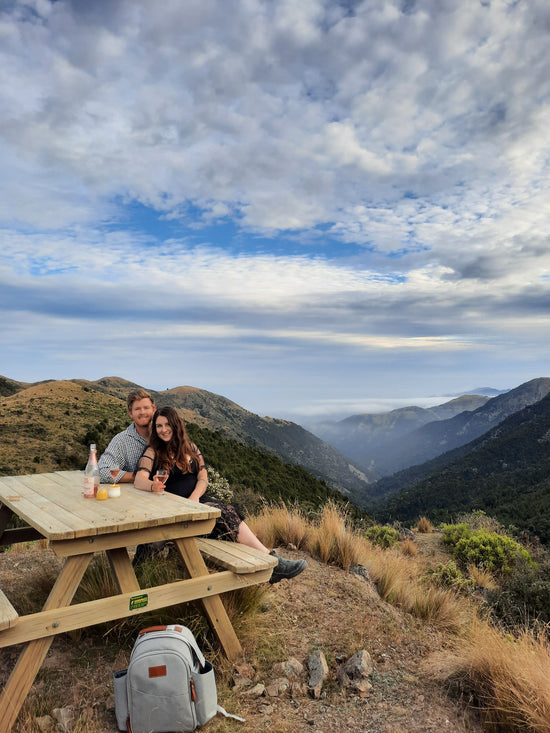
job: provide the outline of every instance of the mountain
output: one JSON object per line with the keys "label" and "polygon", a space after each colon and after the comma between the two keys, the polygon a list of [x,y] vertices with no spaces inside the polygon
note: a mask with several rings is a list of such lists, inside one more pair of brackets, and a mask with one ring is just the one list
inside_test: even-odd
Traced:
{"label": "mountain", "polygon": [[[118,377],[107,377],[94,382],[78,379],[67,381],[51,381],[29,385],[5,379],[6,389],[11,393],[1,398],[0,426],[13,433],[0,452],[0,471],[14,473],[13,466],[20,465],[22,458],[10,463],[13,446],[20,446],[22,436],[29,450],[34,452],[33,460],[38,470],[49,470],[45,447],[55,445],[55,464],[62,467],[75,458],[75,453],[87,442],[86,437],[94,440],[100,447],[116,432],[128,424],[125,402],[127,392],[140,386]],[[370,479],[364,470],[334,448],[294,423],[255,415],[222,396],[192,387],[179,387],[171,390],[157,391],[149,390],[158,406],[171,405],[178,409],[185,421],[196,423],[199,427],[221,432],[224,437],[265,451],[289,463],[301,466],[314,476],[353,499],[364,492]],[[58,441],[55,429],[56,423],[63,438]],[[76,435],[71,435],[71,416],[73,420],[72,432]]]}
{"label": "mountain", "polygon": [[478,438],[422,466],[417,466],[391,478],[405,488],[376,506],[377,519],[384,521],[396,520],[411,521],[423,515],[429,516],[435,522],[455,520],[458,513],[479,510],[496,517],[505,525],[513,525],[520,531],[537,536],[546,544],[550,543],[550,393],[540,400],[512,414]]}
{"label": "mountain", "polygon": [[335,447],[344,454],[381,476],[396,471],[395,454],[400,444],[406,436],[427,423],[449,419],[465,411],[471,411],[485,404],[490,398],[482,395],[473,394],[458,397],[441,405],[429,408],[410,406],[397,409],[384,413],[354,415],[339,421],[324,421],[310,425],[311,431]]}
{"label": "mountain", "polygon": [[[343,441],[330,441],[343,452],[382,476],[389,475],[411,466],[422,464],[441,454],[465,444],[478,437],[515,412],[540,400],[550,392],[550,378],[537,378],[490,399],[482,396],[472,396],[460,397],[441,406],[424,410],[420,408],[404,408],[380,415],[360,416],[342,421],[346,426],[353,451],[345,450]],[[363,443],[363,460],[357,458]],[[377,492],[376,485],[368,489]],[[448,417],[454,410],[454,416]]]}
{"label": "mountain", "polygon": [[428,423],[410,433],[398,444],[394,446],[394,471],[425,462],[443,453],[466,444],[485,433],[512,414],[540,400],[550,392],[550,378],[537,378],[523,384],[514,389],[490,399],[477,409],[463,412],[449,419]]}

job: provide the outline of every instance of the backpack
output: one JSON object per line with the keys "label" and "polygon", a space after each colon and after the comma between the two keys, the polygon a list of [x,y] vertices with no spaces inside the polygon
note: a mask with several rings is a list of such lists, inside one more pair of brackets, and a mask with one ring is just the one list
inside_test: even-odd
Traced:
{"label": "backpack", "polygon": [[115,711],[119,730],[134,733],[190,732],[203,725],[219,712],[242,721],[244,719],[228,715],[217,703],[217,693],[213,667],[203,656],[191,631],[181,624],[146,628],[140,632],[132,650],[127,670],[115,673],[114,678]]}

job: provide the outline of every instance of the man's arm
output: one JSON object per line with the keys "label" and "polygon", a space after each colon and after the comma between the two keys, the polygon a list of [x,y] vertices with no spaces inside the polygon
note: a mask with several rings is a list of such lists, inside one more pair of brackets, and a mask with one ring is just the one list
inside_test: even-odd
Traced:
{"label": "man's arm", "polygon": [[135,466],[129,465],[131,458],[125,449],[128,438],[124,433],[119,433],[113,437],[103,454],[101,456],[98,462],[100,473],[101,482],[107,483],[112,481],[110,474],[110,467],[117,464],[121,469],[116,479],[118,483],[133,483],[135,475],[134,472]]}

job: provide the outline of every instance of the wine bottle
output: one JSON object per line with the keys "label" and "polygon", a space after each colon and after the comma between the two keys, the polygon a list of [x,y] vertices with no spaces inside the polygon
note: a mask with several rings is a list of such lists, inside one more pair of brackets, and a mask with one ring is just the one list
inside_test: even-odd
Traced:
{"label": "wine bottle", "polygon": [[88,461],[84,473],[84,498],[94,498],[97,494],[100,481],[100,475],[98,465],[96,448],[96,444],[91,444]]}

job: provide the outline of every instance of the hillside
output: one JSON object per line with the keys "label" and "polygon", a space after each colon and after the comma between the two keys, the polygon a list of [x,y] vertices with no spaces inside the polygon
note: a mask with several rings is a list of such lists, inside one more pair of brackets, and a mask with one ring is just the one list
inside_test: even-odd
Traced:
{"label": "hillside", "polygon": [[325,421],[314,423],[309,426],[314,433],[363,466],[367,467],[379,476],[395,472],[395,454],[397,443],[410,433],[426,424],[431,422],[449,419],[465,411],[472,411],[483,405],[490,399],[486,396],[474,394],[461,396],[440,405],[429,408],[410,406],[381,413],[354,415],[339,421]]}
{"label": "hillside", "polygon": [[[283,420],[259,416],[241,407],[225,397],[194,387],[183,386],[163,391],[148,390],[159,407],[170,405],[178,409],[185,420],[221,433],[225,437],[256,447],[273,454],[290,463],[302,466],[316,477],[327,482],[331,487],[348,494],[352,498],[363,493],[371,479],[361,467],[297,424]],[[93,389],[125,399],[128,392],[138,386],[114,376],[94,382],[78,382]]]}
{"label": "hillside", "polygon": [[[468,714],[431,675],[431,661],[453,642],[453,637],[430,624],[425,624],[383,601],[371,580],[322,563],[302,551],[283,550],[287,556],[306,557],[309,568],[295,580],[263,587],[262,611],[256,614],[254,625],[247,621],[247,613],[236,615],[234,622],[245,653],[244,664],[233,666],[215,650],[215,642],[208,632],[201,648],[215,667],[220,705],[246,719],[245,723],[233,723],[218,715],[203,729],[211,733],[234,731],[241,733],[343,733],[440,733],[481,732],[482,726],[473,713]],[[81,633],[76,645],[74,635],[63,634],[56,636],[37,683],[31,689],[26,711],[16,723],[13,733],[43,730],[34,715],[51,716],[54,708],[71,707],[77,724],[73,730],[97,733],[116,730],[112,681],[114,672],[126,668],[135,635],[111,623],[110,628],[96,627]],[[35,588],[34,597],[47,588],[44,578],[54,578],[62,561],[51,551],[35,544],[2,555],[3,582],[14,605],[29,604],[28,586]],[[298,684],[275,695],[251,696],[249,688],[237,686],[243,672],[252,665],[253,680],[268,687],[283,675],[277,667],[294,657],[305,666],[313,649],[321,650],[329,663],[329,674],[320,699],[314,699],[306,692],[307,667]],[[361,649],[369,651],[375,668],[368,695],[344,694],[336,676],[342,662]],[[5,683],[17,656],[10,650],[4,650],[0,658],[0,686]],[[165,613],[161,623],[175,622],[169,611]],[[427,548],[427,564],[433,564],[431,547]]]}
{"label": "hillside", "polygon": [[[45,382],[29,386],[11,383],[18,390],[0,398],[0,428],[3,438],[0,448],[0,475],[8,475],[84,467],[86,463],[89,443],[95,441],[101,454],[111,437],[128,425],[125,397],[132,385],[122,380],[109,380],[97,390],[92,384],[82,380]],[[205,425],[216,426],[216,420],[212,416],[213,410],[204,409],[205,418],[193,409],[181,408],[182,398],[188,389],[195,400],[203,400],[207,406],[213,404],[215,396],[188,388],[177,389],[172,403],[168,393],[157,393],[159,404],[175,404],[187,421],[194,419],[197,424],[189,423],[190,433],[200,446],[207,462],[242,489],[251,489],[269,500],[299,500],[305,506],[318,506],[330,498],[340,503],[346,490],[337,491],[299,465],[290,465],[290,459],[283,460],[274,450],[267,451],[262,444],[241,431],[241,442],[228,436],[235,434],[229,430],[211,430]],[[227,401],[219,397],[217,419],[221,420],[220,416]],[[235,405],[233,423],[246,411]],[[293,450],[300,447],[300,430]],[[295,433],[291,432],[287,440],[290,444]],[[308,456],[315,457],[311,449]]]}
{"label": "hillside", "polygon": [[504,525],[513,525],[519,530],[537,536],[545,543],[550,543],[550,393],[541,400],[511,415],[487,433],[457,450],[449,452],[429,464],[405,471],[389,480],[394,482],[394,489],[401,483],[402,490],[374,507],[377,519],[411,521],[424,514],[436,521],[449,521],[459,513],[478,509],[498,518]]}

